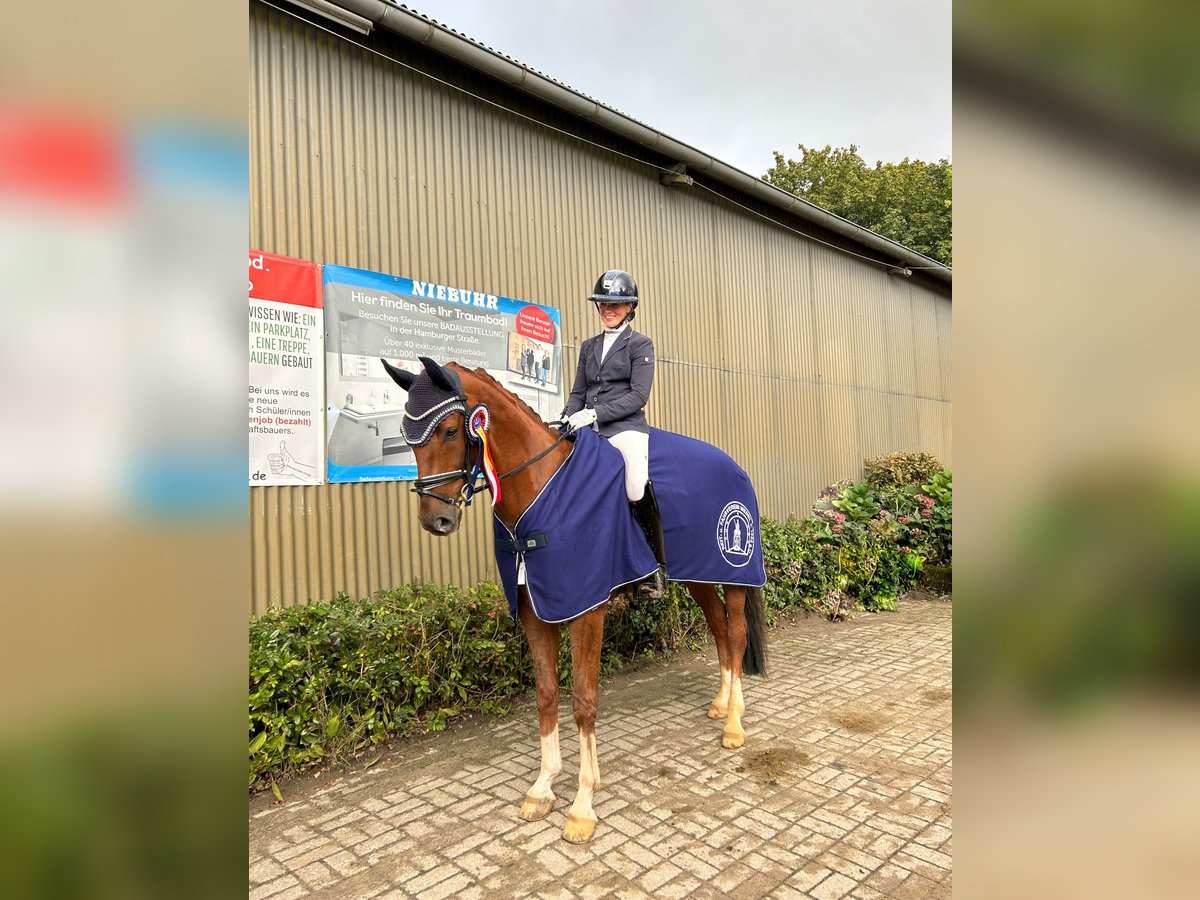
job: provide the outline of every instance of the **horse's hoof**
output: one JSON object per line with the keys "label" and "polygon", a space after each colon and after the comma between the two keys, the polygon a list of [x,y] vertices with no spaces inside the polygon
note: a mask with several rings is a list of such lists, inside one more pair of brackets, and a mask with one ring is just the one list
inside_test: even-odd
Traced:
{"label": "horse's hoof", "polygon": [[593,837],[597,821],[577,817],[569,813],[562,835],[564,840],[576,844],[589,842]]}
{"label": "horse's hoof", "polygon": [[728,712],[727,708],[724,709],[714,704],[710,708],[707,713],[707,717],[711,719],[723,719],[727,718]]}
{"label": "horse's hoof", "polygon": [[745,741],[745,736],[744,732],[737,732],[725,731],[722,738],[722,746],[727,749],[737,749],[743,746]]}
{"label": "horse's hoof", "polygon": [[532,822],[545,818],[551,812],[556,798],[552,793],[549,797],[539,798],[527,796],[523,803],[519,814],[521,819]]}

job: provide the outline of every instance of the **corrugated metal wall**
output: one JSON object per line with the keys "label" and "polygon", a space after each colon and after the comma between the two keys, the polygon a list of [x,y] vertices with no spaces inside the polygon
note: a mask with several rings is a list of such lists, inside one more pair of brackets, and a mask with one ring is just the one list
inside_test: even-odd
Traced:
{"label": "corrugated metal wall", "polygon": [[[859,474],[863,458],[893,450],[928,450],[950,463],[950,303],[947,292],[907,280],[795,234],[701,187],[662,187],[655,169],[570,135],[575,134],[644,160],[651,155],[384,33],[371,36],[372,48],[424,71],[416,71],[256,3],[250,11],[251,246],[296,257],[461,285],[561,308],[568,385],[579,341],[598,331],[592,305],[583,300],[599,272],[616,265],[634,273],[644,299],[635,325],[654,339],[659,362],[648,414],[653,424],[718,444],[740,462],[755,481],[763,513],[778,518],[806,512],[822,486]],[[446,541],[421,532],[407,483],[250,488],[252,613],[276,605],[331,597],[342,590],[357,597],[416,578],[466,585],[494,576],[486,502],[472,508],[459,535]],[[534,122],[437,82],[427,72],[542,121]]]}

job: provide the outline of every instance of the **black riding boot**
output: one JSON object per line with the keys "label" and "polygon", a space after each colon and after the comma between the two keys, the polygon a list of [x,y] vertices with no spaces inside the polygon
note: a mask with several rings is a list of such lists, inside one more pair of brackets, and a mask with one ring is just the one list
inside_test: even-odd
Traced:
{"label": "black riding boot", "polygon": [[652,482],[647,481],[643,497],[630,503],[636,520],[643,531],[658,564],[658,568],[655,573],[637,584],[634,599],[657,599],[663,596],[667,588],[667,574],[665,562],[664,545],[662,524]]}

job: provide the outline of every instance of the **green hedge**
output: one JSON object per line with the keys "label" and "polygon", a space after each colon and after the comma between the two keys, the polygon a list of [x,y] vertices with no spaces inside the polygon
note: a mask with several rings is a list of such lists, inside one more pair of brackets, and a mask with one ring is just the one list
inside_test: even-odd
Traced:
{"label": "green hedge", "polygon": [[[273,785],[275,776],[321,762],[338,763],[386,738],[416,730],[441,730],[452,716],[471,710],[504,714],[510,701],[533,686],[532,669],[520,624],[510,619],[501,588],[488,582],[467,591],[432,584],[406,585],[357,601],[341,593],[335,600],[276,609],[250,622],[249,679],[249,778],[251,787]],[[808,517],[780,522],[762,519],[762,540],[768,581],[763,594],[769,622],[804,609],[838,620],[853,610],[888,610],[928,563],[948,568],[951,563],[952,486],[950,470],[928,471],[932,464],[920,454],[894,454],[874,462],[872,481],[828,487]],[[675,584],[664,599],[648,602],[613,601],[606,620],[601,671],[608,674],[635,657],[670,655],[685,647],[700,648],[708,638],[704,616],[682,587]],[[570,657],[564,628],[559,661],[560,678],[569,680]],[[913,477],[928,478],[922,484],[904,483]]]}
{"label": "green hedge", "polygon": [[867,461],[868,478],[860,483],[840,483],[823,491],[810,516],[781,523],[764,517],[762,530],[768,579],[765,598],[769,613],[801,608],[818,611],[832,619],[844,618],[851,610],[894,610],[896,599],[919,578],[927,563],[947,573],[952,562],[952,473],[927,454],[897,454]]}
{"label": "green hedge", "polygon": [[[448,719],[468,710],[504,714],[510,701],[534,685],[532,667],[521,625],[510,618],[501,588],[486,582],[467,592],[430,583],[404,586],[356,601],[341,593],[335,600],[275,609],[250,622],[249,661],[250,785],[272,784],[274,776],[320,762],[342,763],[357,751],[415,729],[433,731],[444,729]],[[634,605],[620,599],[609,606],[601,669],[609,674],[634,657],[674,653],[683,646],[702,647],[708,632],[701,612],[678,585],[664,599]],[[564,684],[569,682],[570,656],[566,632],[563,628],[558,669]]]}

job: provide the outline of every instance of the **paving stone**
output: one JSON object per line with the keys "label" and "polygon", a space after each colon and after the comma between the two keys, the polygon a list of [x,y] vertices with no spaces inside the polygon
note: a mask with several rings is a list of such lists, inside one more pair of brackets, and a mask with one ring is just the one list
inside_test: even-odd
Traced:
{"label": "paving stone", "polygon": [[360,824],[361,830],[370,837],[375,837],[386,832],[392,831],[395,828],[393,824],[376,819]]}
{"label": "paving stone", "polygon": [[286,889],[299,884],[298,879],[293,875],[289,874],[250,890],[249,895],[249,900],[263,900],[277,895]]}
{"label": "paving stone", "polygon": [[936,867],[947,871],[951,869],[952,861],[947,854],[927,847],[915,841],[904,846],[905,852]]}
{"label": "paving stone", "polygon": [[740,862],[733,862],[720,871],[708,882],[720,890],[727,893],[731,892],[737,887],[746,881],[753,875],[753,871]]}
{"label": "paving stone", "polygon": [[803,891],[807,892],[833,873],[829,869],[825,868],[814,862],[809,862],[799,869],[792,872],[787,883]]}
{"label": "paving stone", "polygon": [[249,869],[249,878],[251,885],[263,884],[285,874],[285,870],[276,860],[265,858],[253,863]]}
{"label": "paving stone", "polygon": [[848,895],[857,885],[856,881],[839,873],[835,872],[809,891],[810,895],[818,900],[840,900]]}
{"label": "paving stone", "polygon": [[313,862],[296,873],[307,886],[313,889],[318,889],[330,885],[339,879],[339,875],[323,862]]}
{"label": "paving stone", "polygon": [[683,852],[671,858],[673,862],[687,872],[695,876],[702,882],[711,881],[719,871],[717,867],[699,858],[692,852]]}
{"label": "paving stone", "polygon": [[692,898],[697,896],[703,883],[693,876],[685,875],[675,878],[663,885],[655,893],[655,897],[665,900],[683,900],[683,898]]}
{"label": "paving stone", "polygon": [[[713,651],[618,676],[603,686],[597,741],[604,784],[594,803],[600,822],[590,844],[570,845],[561,836],[578,777],[578,737],[565,691],[559,708],[563,764],[555,809],[541,822],[525,823],[516,813],[540,766],[533,698],[519,700],[507,720],[478,718],[409,750],[402,746],[371,772],[330,773],[327,785],[289,784],[289,802],[277,806],[264,797],[250,802],[249,900],[289,900],[317,895],[332,900],[523,897],[733,900],[949,897],[952,880],[952,735],[950,702],[929,704],[922,695],[932,687],[951,689],[951,607],[943,601],[903,601],[895,614],[861,617],[836,626],[809,621],[771,633],[772,678],[746,680],[747,746],[732,753],[719,747],[720,724],[704,717],[719,682]],[[860,733],[841,727],[832,714],[860,710],[876,713],[877,730]],[[782,747],[804,755],[782,770],[756,768]]]}
{"label": "paving stone", "polygon": [[807,895],[798,889],[788,884],[784,884],[777,887],[767,895],[767,900],[807,900]]}
{"label": "paving stone", "polygon": [[351,846],[369,839],[369,836],[364,832],[356,828],[347,826],[336,829],[329,835],[336,843],[344,847]]}
{"label": "paving stone", "polygon": [[652,893],[656,892],[661,886],[681,874],[681,869],[672,862],[664,860],[644,874],[639,880],[642,887]]}
{"label": "paving stone", "polygon": [[298,900],[298,898],[309,895],[310,891],[304,884],[299,884],[273,896],[272,900]]}
{"label": "paving stone", "polygon": [[422,891],[420,895],[424,900],[443,900],[443,898],[460,895],[462,890],[472,884],[471,876],[464,873],[447,879],[429,889]]}
{"label": "paving stone", "polygon": [[274,857],[281,862],[287,863],[288,861],[301,856],[319,847],[330,846],[328,839],[323,837],[317,837],[311,840],[307,840],[301,843],[283,847],[273,853]]}
{"label": "paving stone", "polygon": [[354,874],[364,868],[362,862],[350,851],[343,850],[325,858],[324,862],[336,871],[339,875],[346,876]]}
{"label": "paving stone", "polygon": [[635,861],[628,855],[619,851],[613,851],[603,855],[602,859],[606,864],[625,879],[631,881],[637,880],[645,870],[644,866]]}
{"label": "paving stone", "polygon": [[543,867],[553,875],[561,876],[574,869],[574,862],[557,849],[553,847],[546,847],[534,856],[536,864]]}
{"label": "paving stone", "polygon": [[488,834],[484,832],[466,835],[456,840],[453,845],[447,848],[446,855],[451,858],[455,858],[471,852],[481,844],[486,842],[491,838]]}
{"label": "paving stone", "polygon": [[458,874],[459,870],[451,864],[443,863],[415,878],[406,881],[402,886],[411,893],[420,893]]}

